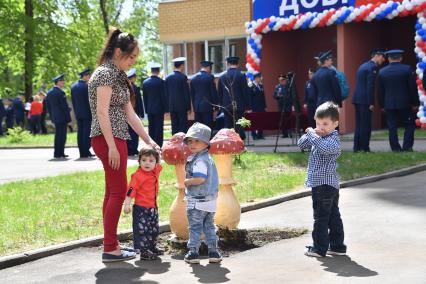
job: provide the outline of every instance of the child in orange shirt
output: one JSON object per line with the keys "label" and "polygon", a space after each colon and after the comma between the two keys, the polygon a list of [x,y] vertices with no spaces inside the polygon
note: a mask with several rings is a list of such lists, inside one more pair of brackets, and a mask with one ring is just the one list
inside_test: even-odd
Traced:
{"label": "child in orange shirt", "polygon": [[138,159],[140,167],[132,175],[124,206],[124,211],[127,215],[132,211],[131,206],[131,201],[133,197],[135,200],[133,207],[133,234],[134,248],[136,252],[140,252],[140,260],[155,260],[157,256],[164,253],[156,247],[157,239],[159,232],[159,219],[157,205],[157,199],[159,187],[159,177],[162,167],[159,163],[160,159],[159,153],[153,148],[142,148],[139,153]]}

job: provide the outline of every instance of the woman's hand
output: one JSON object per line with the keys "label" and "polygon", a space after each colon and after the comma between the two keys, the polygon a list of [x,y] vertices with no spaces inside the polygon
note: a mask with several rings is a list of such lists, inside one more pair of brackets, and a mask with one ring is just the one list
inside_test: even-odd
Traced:
{"label": "woman's hand", "polygon": [[150,145],[153,149],[154,148],[161,156],[161,149],[157,143],[155,141],[151,140]]}
{"label": "woman's hand", "polygon": [[131,205],[126,203],[125,202],[124,208],[124,212],[125,214],[129,214],[132,210],[131,209]]}
{"label": "woman's hand", "polygon": [[120,155],[116,147],[112,148],[109,148],[108,155],[108,159],[110,167],[114,170],[118,170],[120,166]]}

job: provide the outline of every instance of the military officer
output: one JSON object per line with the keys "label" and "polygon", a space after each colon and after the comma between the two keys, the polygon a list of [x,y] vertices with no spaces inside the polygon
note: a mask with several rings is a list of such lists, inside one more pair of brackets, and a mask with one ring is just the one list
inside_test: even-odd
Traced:
{"label": "military officer", "polygon": [[293,109],[293,100],[291,96],[291,93],[289,89],[289,81],[287,76],[280,74],[278,78],[279,84],[275,86],[273,97],[278,101],[279,111],[282,112],[283,118],[283,122],[281,126],[282,132],[282,138],[286,138],[292,135],[289,130],[287,122],[291,120],[291,113]]}
{"label": "military officer", "polygon": [[54,123],[55,127],[54,150],[54,158],[65,158],[69,156],[64,154],[64,150],[66,141],[67,131],[67,124],[71,122],[70,111],[66,98],[65,93],[63,90],[65,83],[64,78],[64,74],[56,76],[53,80],[55,86],[48,91],[46,98],[46,103],[49,113],[51,121]]}
{"label": "military officer", "polygon": [[80,156],[80,158],[86,158],[95,156],[90,152],[91,143],[90,140],[90,136],[91,124],[92,118],[89,103],[88,90],[88,82],[90,78],[90,69],[86,68],[81,72],[79,73],[80,77],[80,80],[74,83],[71,87],[71,95],[72,103],[75,115],[77,122],[78,129],[77,134],[77,139]]}
{"label": "military officer", "polygon": [[[389,65],[381,69],[378,74],[378,94],[380,107],[385,110],[387,122],[389,130],[389,140],[392,151],[396,152],[405,151],[411,151],[414,143],[415,117],[413,112],[419,104],[415,75],[411,67],[401,63],[402,59],[403,50],[394,49],[386,52],[389,61]],[[405,127],[403,144],[402,149],[399,143],[397,129],[399,120],[403,121]]]}
{"label": "military officer", "polygon": [[359,66],[357,73],[355,90],[352,101],[355,106],[355,112],[356,118],[355,122],[356,126],[355,130],[353,151],[356,152],[361,151],[368,152],[370,151],[369,144],[371,133],[371,115],[374,108],[374,101],[375,83],[379,68],[385,61],[385,50],[379,48],[371,51],[370,53],[371,59]]}
{"label": "military officer", "polygon": [[[137,70],[133,68],[128,71],[127,76],[132,86],[133,90],[135,94],[135,100],[133,108],[134,108],[135,112],[139,117],[140,119],[144,118],[144,109],[142,97],[140,88],[135,84],[137,76],[136,71]],[[129,129],[129,133],[132,139],[128,140],[127,139],[128,152],[128,156],[137,156],[138,154],[139,136],[130,126]]]}
{"label": "military officer", "polygon": [[212,129],[213,127],[213,112],[217,103],[217,94],[216,85],[214,80],[214,76],[211,74],[213,62],[209,61],[201,61],[201,70],[192,78],[190,82],[191,94],[191,98],[193,107],[195,114],[195,121],[202,123],[208,126]]}
{"label": "military officer", "polygon": [[[250,86],[251,94],[251,110],[254,112],[265,112],[266,110],[266,103],[264,89],[262,82],[262,74],[259,72],[255,72],[253,75],[253,81]],[[251,134],[254,140],[259,139],[265,139],[263,135],[263,131],[261,130],[253,130]]]}
{"label": "military officer", "polygon": [[25,112],[24,100],[24,96],[22,95],[18,95],[13,101],[13,108],[16,125],[22,127],[20,128],[24,128]]}
{"label": "military officer", "polygon": [[165,90],[165,81],[161,78],[159,76],[161,65],[158,63],[152,63],[148,65],[151,70],[151,76],[143,81],[142,85],[143,97],[145,108],[148,118],[149,126],[148,124],[149,133],[150,137],[161,147],[163,143],[164,123],[164,114],[168,112],[168,101],[167,96]]}
{"label": "military officer", "polygon": [[226,58],[229,69],[220,76],[218,84],[218,94],[219,104],[222,108],[224,112],[225,124],[225,128],[234,128],[243,140],[245,139],[245,134],[243,129],[237,125],[233,124],[243,117],[245,111],[250,110],[251,106],[250,99],[250,91],[247,82],[246,77],[238,68],[239,57],[231,56]]}
{"label": "military officer", "polygon": [[317,102],[316,107],[327,101],[331,101],[340,106],[342,106],[342,96],[341,91],[336,73],[331,67],[333,63],[332,54],[331,50],[319,54],[318,59],[321,65],[315,73],[311,81],[314,96],[317,98]]}
{"label": "military officer", "polygon": [[172,134],[179,132],[186,132],[188,127],[188,119],[187,117],[188,113],[191,109],[190,90],[187,76],[184,73],[186,57],[179,57],[174,59],[173,58],[174,71],[166,77],[165,82],[166,92],[169,102],[169,108],[171,120],[172,128]]}

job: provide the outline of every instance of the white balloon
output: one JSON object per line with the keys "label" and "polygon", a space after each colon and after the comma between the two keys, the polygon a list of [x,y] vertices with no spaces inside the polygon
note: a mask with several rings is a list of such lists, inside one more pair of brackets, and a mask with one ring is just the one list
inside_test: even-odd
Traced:
{"label": "white balloon", "polygon": [[271,16],[270,19],[271,23],[272,22],[276,21],[276,17],[275,16]]}
{"label": "white balloon", "polygon": [[261,42],[261,39],[257,38],[254,40],[257,45]]}
{"label": "white balloon", "polygon": [[404,9],[405,8],[401,5],[400,4],[397,8],[398,13],[399,12],[402,12]]}
{"label": "white balloon", "polygon": [[422,50],[420,48],[416,46],[414,49],[415,54],[416,53],[418,53]]}
{"label": "white balloon", "polygon": [[422,72],[421,70],[417,68],[416,71],[416,73],[419,77]]}
{"label": "white balloon", "polygon": [[420,58],[424,58],[425,57],[425,53],[422,51],[421,50],[418,54],[418,55]]}
{"label": "white balloon", "polygon": [[426,63],[426,57],[421,57],[423,62]]}
{"label": "white balloon", "polygon": [[405,5],[405,8],[408,10],[412,10],[413,6],[411,3],[409,3]]}
{"label": "white balloon", "polygon": [[419,99],[421,102],[425,102],[426,100],[426,96],[424,95],[420,96],[419,95]]}
{"label": "white balloon", "polygon": [[420,118],[423,116],[423,112],[421,111],[420,110],[417,114],[417,117]]}
{"label": "white balloon", "polygon": [[422,124],[426,123],[426,117],[422,117],[421,116],[420,121]]}
{"label": "white balloon", "polygon": [[257,19],[256,23],[257,22],[259,24],[264,20],[260,19]]}
{"label": "white balloon", "polygon": [[397,10],[393,10],[392,13],[393,18],[394,17],[398,16],[399,12]]}
{"label": "white balloon", "polygon": [[421,39],[422,38],[418,35],[415,36],[415,41],[420,41]]}
{"label": "white balloon", "polygon": [[422,24],[426,23],[425,22],[425,18],[424,17],[420,17],[419,19],[419,23]]}

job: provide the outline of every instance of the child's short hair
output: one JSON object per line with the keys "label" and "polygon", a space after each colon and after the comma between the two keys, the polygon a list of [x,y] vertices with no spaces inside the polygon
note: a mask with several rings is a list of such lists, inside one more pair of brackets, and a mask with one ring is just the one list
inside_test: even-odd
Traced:
{"label": "child's short hair", "polygon": [[338,106],[332,102],[328,101],[320,105],[316,110],[314,118],[317,119],[317,118],[321,119],[325,118],[329,118],[333,121],[339,121],[339,115]]}
{"label": "child's short hair", "polygon": [[151,147],[142,147],[139,152],[138,159],[138,161],[139,163],[143,155],[144,156],[154,156],[156,160],[156,163],[159,163],[160,159],[159,153],[153,148]]}

